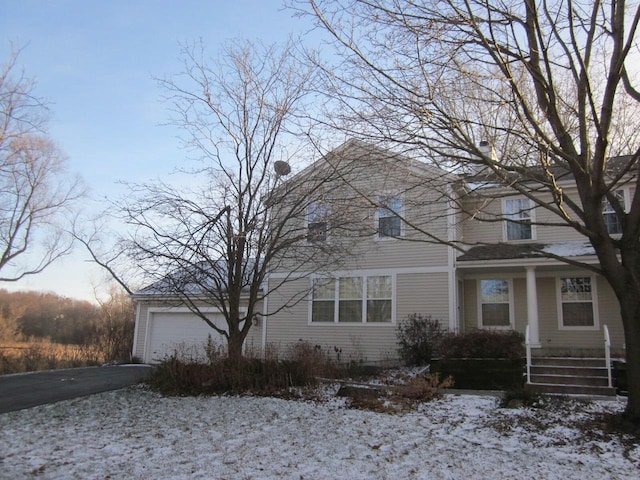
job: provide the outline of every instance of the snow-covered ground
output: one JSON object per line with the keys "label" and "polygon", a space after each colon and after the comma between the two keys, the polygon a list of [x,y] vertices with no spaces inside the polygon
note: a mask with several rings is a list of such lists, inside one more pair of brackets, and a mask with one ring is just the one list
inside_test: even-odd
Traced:
{"label": "snow-covered ground", "polygon": [[324,479],[621,479],[640,478],[640,446],[628,438],[604,433],[598,423],[588,423],[600,413],[621,411],[624,402],[595,402],[587,406],[572,404],[546,409],[501,409],[496,398],[449,394],[438,400],[420,405],[412,412],[391,415],[347,408],[343,398],[324,402],[296,401],[271,398],[230,397],[166,398],[137,386],[121,390],[0,415],[0,478],[5,479]]}

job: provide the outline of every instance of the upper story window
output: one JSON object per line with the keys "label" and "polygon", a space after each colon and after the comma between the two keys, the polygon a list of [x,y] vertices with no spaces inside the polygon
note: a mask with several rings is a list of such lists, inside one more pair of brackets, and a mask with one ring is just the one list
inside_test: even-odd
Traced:
{"label": "upper story window", "polygon": [[560,324],[561,328],[590,329],[597,327],[596,322],[594,303],[594,285],[591,277],[560,277],[558,283],[559,288]]}
{"label": "upper story window", "polygon": [[403,204],[401,196],[397,195],[379,197],[380,206],[377,211],[377,233],[379,238],[392,237],[398,237],[402,235],[402,224],[401,219]]}
{"label": "upper story window", "polygon": [[323,241],[327,239],[329,225],[328,223],[329,209],[326,204],[319,202],[314,202],[309,205],[307,215],[307,239],[310,241]]}
{"label": "upper story window", "polygon": [[[602,200],[604,204],[603,211],[603,215],[607,230],[610,235],[622,234],[622,224],[621,220],[607,199]],[[625,210],[625,201],[624,190],[615,190],[614,195],[619,202],[623,210]]]}
{"label": "upper story window", "polygon": [[504,215],[506,219],[505,226],[505,238],[507,241],[530,240],[534,239],[534,234],[532,222],[533,220],[533,211],[530,199],[526,198],[512,198],[504,200]]}
{"label": "upper story window", "polygon": [[383,275],[381,276],[356,276],[342,277],[335,279],[314,279],[313,284],[311,303],[311,323],[392,323],[393,284],[392,276]]}
{"label": "upper story window", "polygon": [[493,328],[509,328],[512,324],[511,308],[510,281],[501,279],[488,279],[479,281],[480,292],[479,299],[479,323],[480,327]]}

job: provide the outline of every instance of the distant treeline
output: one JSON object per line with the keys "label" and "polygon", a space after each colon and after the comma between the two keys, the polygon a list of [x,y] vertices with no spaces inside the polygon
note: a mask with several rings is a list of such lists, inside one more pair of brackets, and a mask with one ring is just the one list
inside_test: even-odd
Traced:
{"label": "distant treeline", "polygon": [[30,292],[9,292],[0,288],[0,342],[45,338],[56,343],[84,345],[93,344],[111,338],[120,342],[132,342],[135,311],[133,304],[127,295],[121,292],[113,293],[109,300],[98,305],[85,301],[59,296],[52,293]]}

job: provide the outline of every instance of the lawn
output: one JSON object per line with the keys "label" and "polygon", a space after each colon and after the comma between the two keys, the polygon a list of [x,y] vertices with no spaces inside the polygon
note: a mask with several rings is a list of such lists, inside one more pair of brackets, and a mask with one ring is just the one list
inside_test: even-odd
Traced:
{"label": "lawn", "polygon": [[313,401],[244,396],[196,397],[163,397],[140,386],[0,415],[0,478],[74,479],[450,479],[627,479],[640,477],[640,447],[635,438],[607,432],[601,415],[619,412],[624,408],[624,401],[572,402],[550,402],[541,408],[501,409],[497,398],[466,395],[448,395],[403,413],[390,414],[350,408],[348,399],[334,397],[336,387],[329,386]]}

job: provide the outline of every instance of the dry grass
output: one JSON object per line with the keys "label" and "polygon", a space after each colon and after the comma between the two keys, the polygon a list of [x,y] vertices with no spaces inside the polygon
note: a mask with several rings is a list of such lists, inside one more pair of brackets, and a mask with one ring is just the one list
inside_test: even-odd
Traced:
{"label": "dry grass", "polygon": [[20,373],[22,372],[68,368],[97,365],[104,363],[106,359],[104,353],[96,346],[69,345],[46,342],[5,342],[0,345],[0,374]]}

